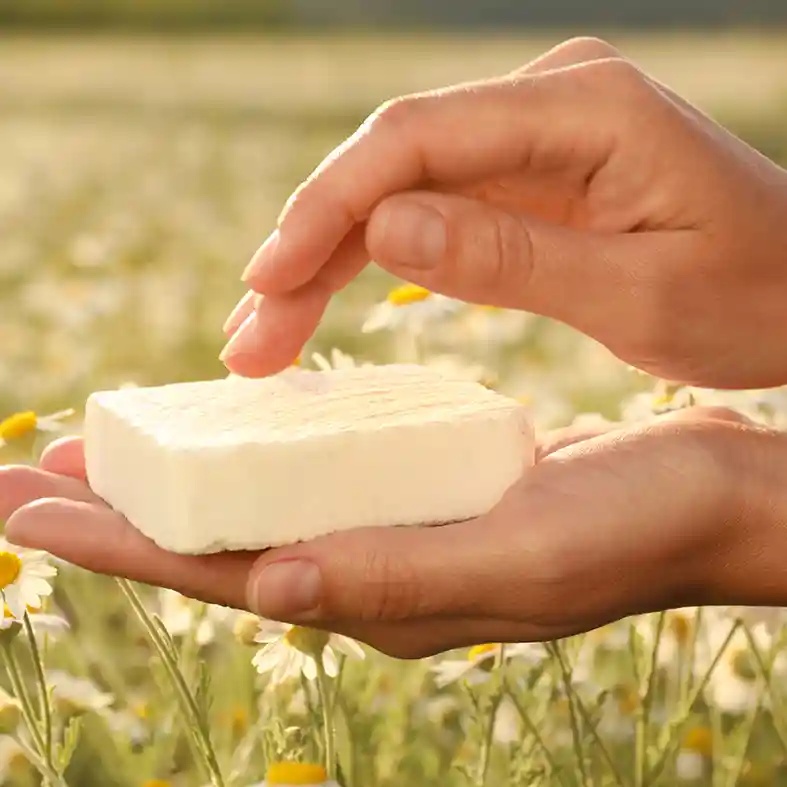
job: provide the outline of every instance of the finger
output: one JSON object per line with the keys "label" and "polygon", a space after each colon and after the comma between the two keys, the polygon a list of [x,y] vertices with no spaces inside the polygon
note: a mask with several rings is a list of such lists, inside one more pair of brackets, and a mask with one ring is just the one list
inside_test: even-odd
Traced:
{"label": "finger", "polygon": [[40,498],[59,497],[90,503],[96,503],[100,501],[85,484],[75,479],[25,466],[0,466],[0,520],[6,520],[18,509]]}
{"label": "finger", "polygon": [[245,606],[245,591],[248,573],[257,555],[243,552],[231,552],[200,556],[185,556],[163,550],[143,535],[119,514],[106,507],[73,500],[45,499],[23,506],[7,521],[6,538],[20,546],[44,550],[69,562],[94,572],[121,577],[175,590],[183,594],[212,603],[241,608]]}
{"label": "finger", "polygon": [[536,458],[537,462],[570,445],[587,440],[592,439],[616,429],[620,429],[624,425],[611,422],[605,424],[599,423],[591,425],[573,425],[553,430],[538,439],[536,449]]}
{"label": "finger", "polygon": [[245,377],[260,377],[281,371],[291,365],[297,358],[319,323],[330,299],[330,292],[315,287],[288,295],[266,297],[258,310],[252,312],[223,349],[220,358],[230,372]]}
{"label": "finger", "polygon": [[[541,157],[581,166],[591,172],[603,165],[610,153],[615,136],[609,110],[615,103],[606,94],[592,95],[586,80],[576,79],[568,71],[501,79],[495,82],[455,87],[391,103],[378,112],[328,158],[291,197],[279,221],[279,227],[254,258],[244,277],[251,289],[267,294],[294,290],[308,283],[322,268],[347,233],[367,219],[375,205],[387,196],[430,182],[453,184],[467,182],[518,168]],[[472,116],[472,134],[467,124]]]}
{"label": "finger", "polygon": [[332,295],[340,290],[359,273],[369,261],[364,239],[364,227],[359,227],[345,238],[318,277],[307,286],[287,295],[252,298],[236,315],[235,320],[252,305],[254,309],[230,339],[221,356],[229,371],[246,377],[259,377],[283,370],[295,360],[318,326]]}
{"label": "finger", "polygon": [[53,442],[45,448],[39,461],[39,466],[42,470],[56,474],[71,477],[84,482],[87,477],[85,463],[83,438],[78,437],[66,437]]}
{"label": "finger", "polygon": [[256,302],[262,297],[257,295],[253,291],[248,291],[234,307],[223,326],[222,330],[229,338],[236,332],[252,313],[256,307]]}
{"label": "finger", "polygon": [[636,296],[649,274],[631,254],[635,245],[641,258],[652,259],[642,248],[655,243],[652,236],[643,239],[587,233],[531,218],[524,218],[467,197],[412,191],[385,199],[373,212],[367,228],[367,247],[378,264],[393,274],[433,291],[465,301],[531,311],[563,320],[596,336],[611,333],[610,310],[598,306],[613,292],[620,296],[616,312],[627,311],[626,317],[636,317],[641,307]]}

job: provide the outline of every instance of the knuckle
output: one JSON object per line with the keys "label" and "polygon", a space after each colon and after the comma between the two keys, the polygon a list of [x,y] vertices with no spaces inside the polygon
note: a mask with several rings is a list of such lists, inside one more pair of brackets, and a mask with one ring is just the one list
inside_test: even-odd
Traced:
{"label": "knuckle", "polygon": [[509,284],[517,283],[515,290],[520,291],[528,282],[515,282],[519,278],[529,279],[532,272],[534,252],[533,241],[525,223],[514,216],[502,212],[494,223],[492,241],[494,259],[496,263],[494,270],[495,277],[498,283]]}
{"label": "knuckle", "polygon": [[363,586],[369,590],[361,606],[361,619],[366,622],[389,621],[402,620],[417,614],[422,605],[418,583],[402,559],[393,557],[389,554],[378,550],[372,550],[366,555],[363,575],[365,579]]}
{"label": "knuckle", "polygon": [[393,133],[401,132],[402,129],[411,125],[415,117],[420,115],[426,98],[413,95],[395,98],[384,102],[370,116],[365,125],[370,131],[375,130],[389,131]]}
{"label": "knuckle", "polygon": [[614,57],[620,55],[619,51],[612,45],[608,42],[600,38],[592,36],[579,36],[570,38],[560,48],[566,52],[574,56],[579,60],[586,59],[604,57]]}
{"label": "knuckle", "polygon": [[578,73],[584,75],[595,89],[601,89],[616,102],[626,99],[638,98],[649,84],[645,76],[638,66],[626,58],[619,56],[611,56],[606,58],[598,59],[586,64]]}

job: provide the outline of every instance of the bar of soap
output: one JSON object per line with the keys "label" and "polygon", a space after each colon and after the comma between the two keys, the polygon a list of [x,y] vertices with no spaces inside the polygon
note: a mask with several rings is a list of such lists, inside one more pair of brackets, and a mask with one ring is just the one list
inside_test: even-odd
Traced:
{"label": "bar of soap", "polygon": [[486,513],[534,460],[534,435],[526,409],[518,402],[467,380],[453,379],[428,368],[411,365],[391,365],[317,372],[296,369],[261,380],[236,378],[96,393],[88,399],[84,434],[88,480],[94,491],[160,547],[177,553],[195,554],[279,546],[342,530],[367,526],[428,525],[464,520]]}

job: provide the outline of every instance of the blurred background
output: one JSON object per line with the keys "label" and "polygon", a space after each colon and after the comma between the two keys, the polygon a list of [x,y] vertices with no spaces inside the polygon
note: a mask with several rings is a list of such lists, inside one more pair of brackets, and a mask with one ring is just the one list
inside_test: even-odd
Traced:
{"label": "blurred background", "polygon": [[[90,391],[129,383],[150,384],[223,376],[221,324],[243,290],[238,277],[250,256],[273,227],[283,202],[301,180],[383,100],[404,93],[507,72],[573,35],[600,35],[768,155],[787,165],[787,2],[781,0],[150,0],[1,0],[0,5],[0,416],[31,407],[43,412],[81,406]],[[613,418],[636,391],[651,387],[593,342],[561,326],[534,317],[480,312],[423,336],[429,356],[487,367],[504,391],[530,398],[542,426],[566,422],[580,411],[599,411]],[[59,646],[53,662],[110,688],[131,708],[138,693],[146,727],[164,731],[164,744],[125,760],[106,744],[106,733],[93,728],[75,760],[73,785],[138,787],[141,778],[169,773],[170,742],[155,705],[148,650],[110,580],[70,571],[56,599],[78,633]],[[440,757],[465,739],[460,725],[433,724],[435,734],[457,733],[443,748],[417,730],[397,739],[410,723],[374,719],[361,729],[383,689],[416,698],[426,671],[412,666],[397,684],[398,667],[386,661],[386,668],[360,676],[347,692],[362,754],[377,787],[424,783],[446,770]],[[370,309],[394,283],[372,267],[334,302],[311,348],[326,354],[333,348],[376,363],[406,353],[396,332],[365,335],[359,331]],[[254,703],[248,650],[234,652],[231,670],[225,632],[217,719],[223,736],[246,734]],[[0,783],[29,786],[38,783],[24,767],[17,781],[6,781],[12,757],[0,752]],[[178,755],[183,780],[143,782],[149,785],[196,785]],[[747,784],[776,785],[771,769]],[[772,733],[757,730],[757,741],[770,753]],[[704,726],[694,739],[708,741]],[[1,459],[30,458],[8,452]]]}
{"label": "blurred background", "polygon": [[[81,403],[89,391],[126,382],[152,383],[219,375],[220,324],[242,290],[238,277],[249,256],[270,231],[284,199],[309,171],[382,101],[398,94],[508,71],[571,35],[603,35],[649,70],[777,160],[787,159],[787,4],[779,0],[552,0],[548,3],[505,0],[97,0],[6,0],[0,6],[0,413],[32,406],[43,411]],[[601,349],[563,328],[532,319],[511,346],[502,386],[551,404],[544,416],[559,420],[578,408],[613,412],[623,386],[637,385]],[[313,346],[321,351],[334,347],[382,361],[391,350],[388,336],[359,337],[364,312],[391,283],[372,269],[334,304]],[[466,343],[463,352],[484,356],[484,343]]]}

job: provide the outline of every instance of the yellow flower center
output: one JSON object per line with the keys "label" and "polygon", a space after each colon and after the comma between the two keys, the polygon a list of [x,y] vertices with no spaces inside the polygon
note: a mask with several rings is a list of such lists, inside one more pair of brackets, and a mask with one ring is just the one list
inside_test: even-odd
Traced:
{"label": "yellow flower center", "polygon": [[693,622],[690,616],[684,613],[678,612],[673,612],[668,615],[668,628],[671,633],[680,647],[684,647],[688,645],[693,629]]}
{"label": "yellow flower center", "polygon": [[14,414],[0,422],[0,441],[7,442],[20,438],[36,430],[38,422],[36,413],[31,411]]}
{"label": "yellow flower center", "polygon": [[430,297],[433,294],[428,289],[414,284],[407,284],[394,289],[387,295],[387,301],[394,306],[400,307],[423,301]]}
{"label": "yellow flower center", "polygon": [[713,748],[713,735],[711,729],[705,726],[699,726],[690,730],[685,737],[683,741],[683,748],[707,756],[711,756]]}
{"label": "yellow flower center", "polygon": [[146,720],[149,716],[149,708],[147,702],[140,702],[135,704],[132,708],[132,712],[135,716],[141,720]]}
{"label": "yellow flower center", "polygon": [[330,634],[323,631],[298,626],[294,626],[285,634],[284,639],[287,644],[305,654],[311,656],[316,656],[320,655],[328,644],[330,639]]}
{"label": "yellow flower center", "polygon": [[158,779],[151,779],[143,782],[142,787],[172,787],[172,783],[170,781]]}
{"label": "yellow flower center", "polygon": [[623,689],[618,697],[618,707],[621,714],[628,716],[633,715],[637,710],[639,706],[639,695],[635,690]]}
{"label": "yellow flower center", "polygon": [[260,621],[258,617],[249,613],[242,613],[235,621],[233,628],[233,633],[237,642],[246,646],[253,646],[255,643],[255,636],[260,632]]}
{"label": "yellow flower center", "polygon": [[477,645],[471,648],[468,654],[468,660],[473,661],[479,660],[496,652],[499,646],[496,644],[488,644]]}
{"label": "yellow flower center", "polygon": [[0,551],[0,591],[11,585],[19,576],[22,566],[22,562],[18,555],[12,552]]}
{"label": "yellow flower center", "polygon": [[315,764],[288,762],[272,763],[268,769],[265,782],[269,785],[307,785],[318,786],[327,781],[327,772],[322,766]]}
{"label": "yellow flower center", "polygon": [[756,680],[758,676],[756,662],[754,657],[748,648],[740,648],[730,654],[730,664],[734,675],[743,682],[752,682]]}

